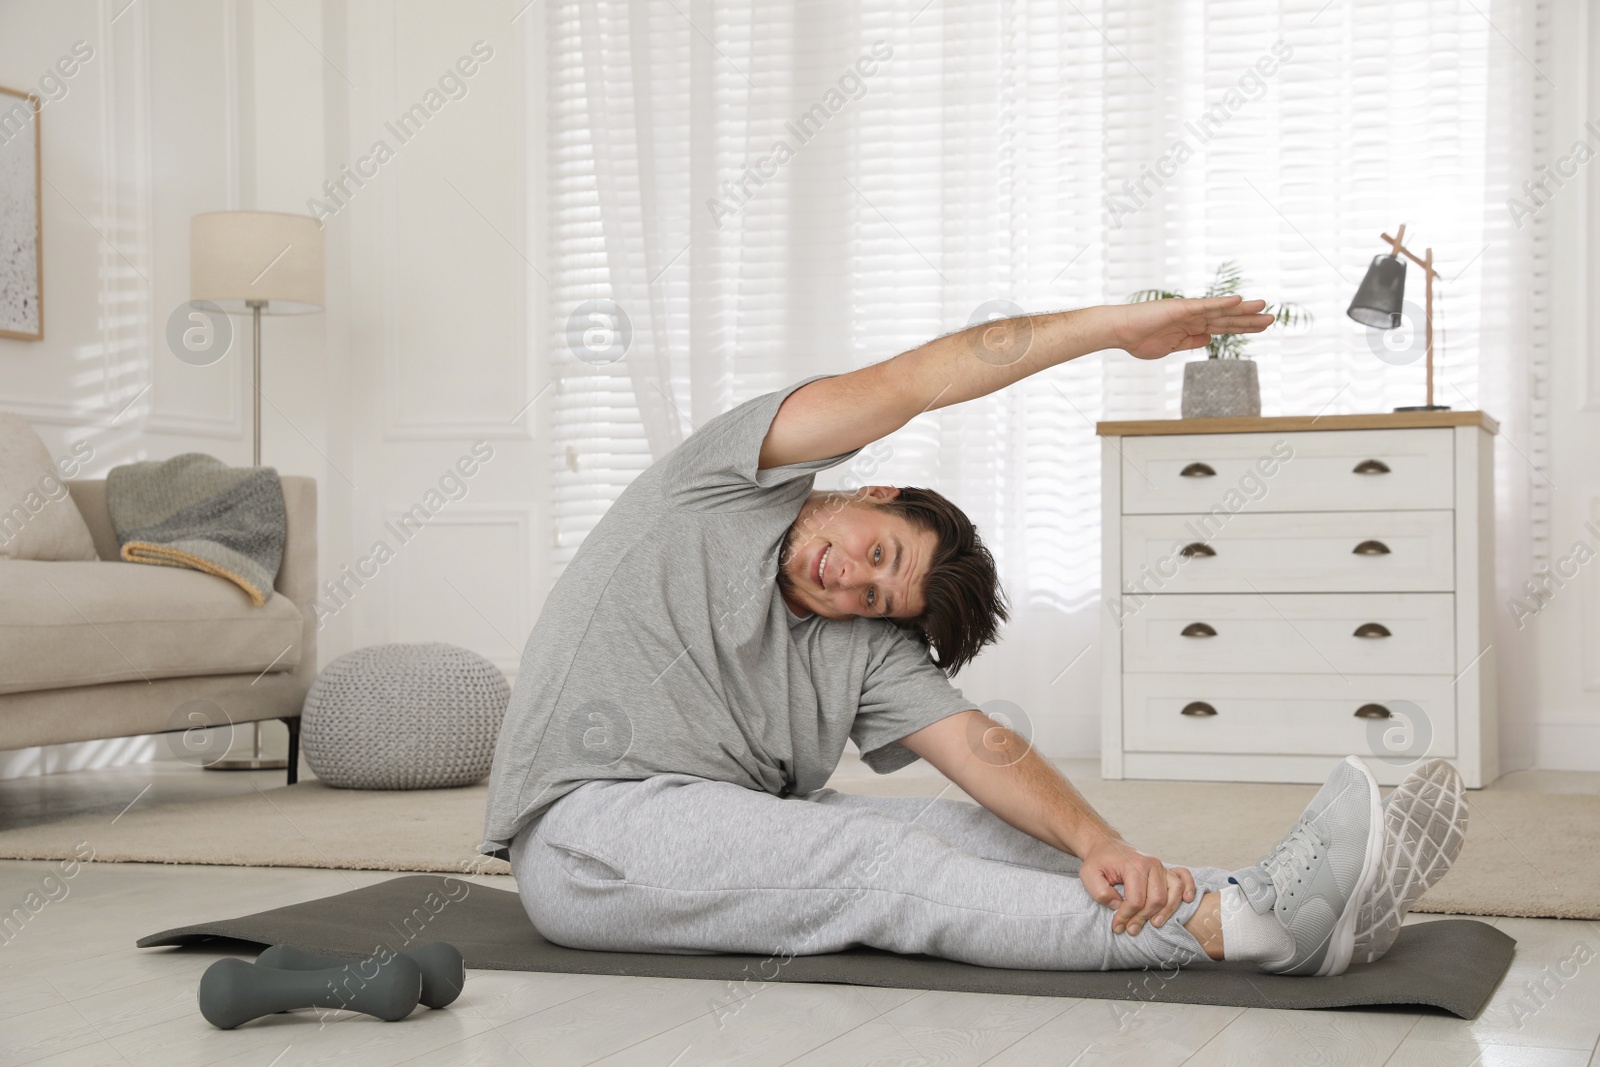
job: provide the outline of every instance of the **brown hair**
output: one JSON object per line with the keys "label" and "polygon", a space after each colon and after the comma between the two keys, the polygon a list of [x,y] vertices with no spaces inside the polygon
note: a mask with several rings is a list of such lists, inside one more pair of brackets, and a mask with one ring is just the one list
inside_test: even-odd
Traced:
{"label": "brown hair", "polygon": [[1010,615],[993,556],[979,538],[974,524],[958,507],[935,490],[902,486],[897,497],[876,505],[903,517],[915,527],[935,533],[937,545],[924,581],[924,612],[916,618],[899,623],[935,653],[940,667],[948,675],[954,675],[984,647],[997,639],[1000,628]]}

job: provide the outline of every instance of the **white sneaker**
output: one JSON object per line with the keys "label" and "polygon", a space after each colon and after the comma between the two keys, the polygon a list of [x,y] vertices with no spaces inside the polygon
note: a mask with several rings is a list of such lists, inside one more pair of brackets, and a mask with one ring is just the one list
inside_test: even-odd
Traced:
{"label": "white sneaker", "polygon": [[1370,896],[1381,865],[1385,838],[1379,787],[1364,762],[1351,755],[1339,763],[1297,822],[1268,856],[1255,866],[1234,872],[1231,880],[1242,888],[1247,902],[1258,914],[1273,913],[1293,940],[1293,950],[1283,959],[1263,962],[1260,968],[1270,973],[1313,976],[1340,975],[1352,960],[1357,916],[1362,901]]}
{"label": "white sneaker", "polygon": [[1389,797],[1384,807],[1385,842],[1381,867],[1370,894],[1362,900],[1357,919],[1352,962],[1369,963],[1381,958],[1393,945],[1405,917],[1423,893],[1438,883],[1458,856],[1467,830],[1468,812],[1462,780],[1453,766],[1439,758],[1420,765]]}

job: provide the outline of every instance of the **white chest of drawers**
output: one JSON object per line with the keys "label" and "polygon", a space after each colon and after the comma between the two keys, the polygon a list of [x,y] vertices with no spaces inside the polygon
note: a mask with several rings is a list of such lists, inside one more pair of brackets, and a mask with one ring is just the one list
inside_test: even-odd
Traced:
{"label": "white chest of drawers", "polygon": [[1444,411],[1372,415],[1099,423],[1102,445],[1103,660],[1102,772],[1108,778],[1321,782],[1336,759],[1352,753],[1365,757],[1381,782],[1395,785],[1422,758],[1448,757],[1474,788],[1499,775],[1493,639],[1493,420],[1479,412]]}

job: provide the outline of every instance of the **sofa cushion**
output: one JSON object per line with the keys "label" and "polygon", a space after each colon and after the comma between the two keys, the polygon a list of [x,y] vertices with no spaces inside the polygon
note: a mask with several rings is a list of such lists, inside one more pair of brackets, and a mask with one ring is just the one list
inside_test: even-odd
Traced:
{"label": "sofa cushion", "polygon": [[302,616],[287,596],[276,596],[257,608],[236,584],[196,571],[121,562],[53,562],[0,559],[0,694],[146,679],[293,670],[301,656]]}
{"label": "sofa cushion", "polygon": [[95,561],[97,557],[91,534],[60,476],[45,444],[24,418],[0,411],[0,559]]}

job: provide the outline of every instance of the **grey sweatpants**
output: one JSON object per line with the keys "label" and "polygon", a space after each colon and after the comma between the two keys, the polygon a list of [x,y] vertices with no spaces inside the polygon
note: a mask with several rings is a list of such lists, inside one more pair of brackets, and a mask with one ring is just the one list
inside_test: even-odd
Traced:
{"label": "grey sweatpants", "polygon": [[1077,970],[1171,968],[1206,958],[1183,924],[1193,916],[1203,894],[1227,885],[1228,871],[1191,867],[1199,892],[1161,928],[1146,925],[1136,937],[1111,933],[1112,911],[1093,901],[1076,875],[1079,861],[1009,826],[984,808],[959,800],[856,796],[825,789],[801,798],[784,798],[687,775],[662,775],[639,781],[592,781],[564,797],[512,842],[511,859],[522,902],[535,927],[550,941],[574,948],[675,953],[747,953],[789,956],[832,952],[857,944],[903,953],[922,953],[985,966]]}

